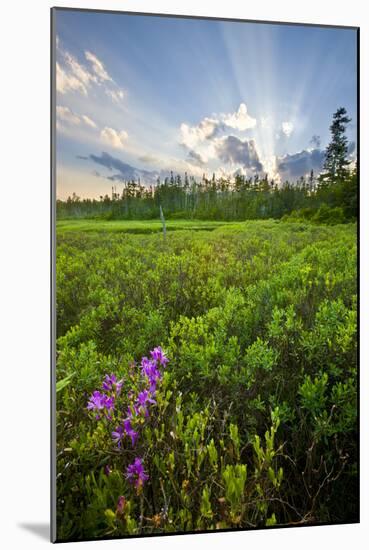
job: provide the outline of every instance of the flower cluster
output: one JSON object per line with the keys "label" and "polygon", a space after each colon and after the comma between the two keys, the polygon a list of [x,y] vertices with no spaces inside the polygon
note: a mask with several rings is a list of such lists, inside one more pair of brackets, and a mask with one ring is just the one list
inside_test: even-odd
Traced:
{"label": "flower cluster", "polygon": [[129,481],[134,484],[138,491],[140,490],[144,484],[149,478],[149,477],[144,470],[142,459],[137,456],[134,462],[128,466],[126,476]]}
{"label": "flower cluster", "polygon": [[116,376],[113,374],[109,375],[105,375],[104,382],[103,380],[102,388],[107,391],[115,391],[117,395],[119,395],[121,391],[123,383],[123,381],[122,380],[118,381]]}
{"label": "flower cluster", "polygon": [[100,411],[94,416],[98,420],[101,418],[101,414],[103,414],[109,419],[111,419],[111,412],[114,408],[115,404],[115,399],[114,395],[109,396],[99,391],[94,391],[88,402],[87,407],[88,410],[96,411]]}
{"label": "flower cluster", "polygon": [[[138,369],[134,366],[131,374],[124,383],[128,391],[122,392],[123,380],[118,380],[115,374],[105,375],[102,385],[102,391],[94,391],[87,404],[87,410],[95,412],[96,420],[104,419],[116,422],[116,427],[111,433],[112,441],[119,449],[123,448],[125,440],[130,441],[131,446],[135,447],[139,437],[138,429],[150,415],[150,408],[156,404],[156,398],[157,387],[163,376],[162,371],[168,363],[168,359],[161,347],[155,347],[150,353],[150,358],[143,357]],[[127,468],[126,473],[127,480],[134,485],[139,494],[144,484],[148,480],[148,476],[144,469],[141,457],[137,457]]]}

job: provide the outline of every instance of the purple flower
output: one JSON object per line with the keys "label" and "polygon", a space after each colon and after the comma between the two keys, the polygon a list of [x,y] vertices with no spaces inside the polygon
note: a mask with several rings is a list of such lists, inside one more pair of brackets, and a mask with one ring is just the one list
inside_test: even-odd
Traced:
{"label": "purple flower", "polygon": [[110,376],[106,374],[102,385],[102,389],[109,391],[115,390],[118,396],[120,394],[123,383],[123,380],[117,381],[117,379],[116,375],[112,374]]}
{"label": "purple flower", "polygon": [[143,357],[141,363],[141,369],[143,374],[147,376],[147,375],[151,373],[154,369],[157,370],[156,362],[152,361],[146,357]]}
{"label": "purple flower", "polygon": [[160,346],[156,347],[150,353],[152,357],[154,360],[159,362],[163,367],[165,367],[169,360],[168,359]]}
{"label": "purple flower", "polygon": [[127,419],[123,422],[125,433],[131,438],[132,446],[134,446],[138,437],[138,433],[132,429],[131,423],[130,419]]}
{"label": "purple flower", "polygon": [[122,441],[124,437],[124,432],[122,427],[120,426],[118,426],[115,431],[112,432],[112,437],[113,441],[117,444],[120,449],[122,442]]}
{"label": "purple flower", "polygon": [[114,409],[114,397],[109,397],[105,396],[104,403],[105,408],[109,410]]}
{"label": "purple flower", "polygon": [[137,410],[137,414],[142,413],[147,417],[149,413],[148,412],[148,405],[150,404],[154,404],[157,402],[149,396],[151,396],[150,392],[147,390],[142,390],[138,395],[135,405],[135,410]]}
{"label": "purple flower", "polygon": [[141,458],[137,457],[133,463],[128,466],[126,472],[126,476],[129,482],[135,485],[136,489],[140,490],[143,486],[145,482],[149,479],[149,477],[144,470]]}
{"label": "purple flower", "polygon": [[99,391],[94,391],[88,402],[87,407],[88,410],[100,410],[105,409],[109,410],[114,409],[114,397],[109,397]]}
{"label": "purple flower", "polygon": [[104,469],[104,473],[107,477],[108,476],[110,475],[112,470],[111,469],[109,465],[105,465]]}
{"label": "purple flower", "polygon": [[156,362],[148,359],[144,356],[141,363],[141,370],[143,375],[147,378],[150,385],[150,390],[153,394],[156,390],[157,381],[161,379],[162,376]]}
{"label": "purple flower", "polygon": [[104,408],[104,403],[103,399],[105,396],[98,391],[94,391],[88,402],[87,407],[88,410],[99,410],[103,408]]}
{"label": "purple flower", "polygon": [[149,391],[145,390],[138,394],[137,401],[140,406],[146,406],[147,403],[154,404],[156,403],[156,401],[150,397],[150,395]]}

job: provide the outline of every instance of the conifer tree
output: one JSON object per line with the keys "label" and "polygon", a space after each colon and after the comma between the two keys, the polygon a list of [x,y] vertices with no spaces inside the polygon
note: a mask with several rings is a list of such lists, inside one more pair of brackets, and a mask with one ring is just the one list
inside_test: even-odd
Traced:
{"label": "conifer tree", "polygon": [[349,162],[347,158],[348,150],[348,141],[345,134],[347,124],[351,123],[351,119],[347,116],[347,112],[345,108],[341,107],[334,113],[332,123],[330,127],[331,137],[332,135],[331,141],[326,149],[325,156],[324,169],[325,171],[324,178],[332,182],[336,182],[338,180],[343,180],[348,174],[348,168]]}

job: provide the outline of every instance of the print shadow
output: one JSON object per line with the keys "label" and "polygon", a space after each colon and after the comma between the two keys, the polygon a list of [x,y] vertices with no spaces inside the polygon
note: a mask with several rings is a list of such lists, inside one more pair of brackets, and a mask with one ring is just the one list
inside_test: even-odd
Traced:
{"label": "print shadow", "polygon": [[47,523],[22,523],[18,524],[19,527],[32,533],[42,539],[45,540],[49,541],[50,539],[50,525]]}

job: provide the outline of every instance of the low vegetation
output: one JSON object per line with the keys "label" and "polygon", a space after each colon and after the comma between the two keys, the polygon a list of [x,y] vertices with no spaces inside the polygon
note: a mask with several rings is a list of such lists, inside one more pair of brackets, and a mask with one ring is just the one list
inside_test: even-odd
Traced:
{"label": "low vegetation", "polygon": [[252,221],[233,223],[174,221],[167,223],[166,239],[159,230],[160,222],[59,221],[57,232],[57,455],[58,540],[67,540],[169,532],[358,521],[357,468],[356,223],[321,225],[318,218],[311,223],[306,212],[299,212],[294,221]]}

